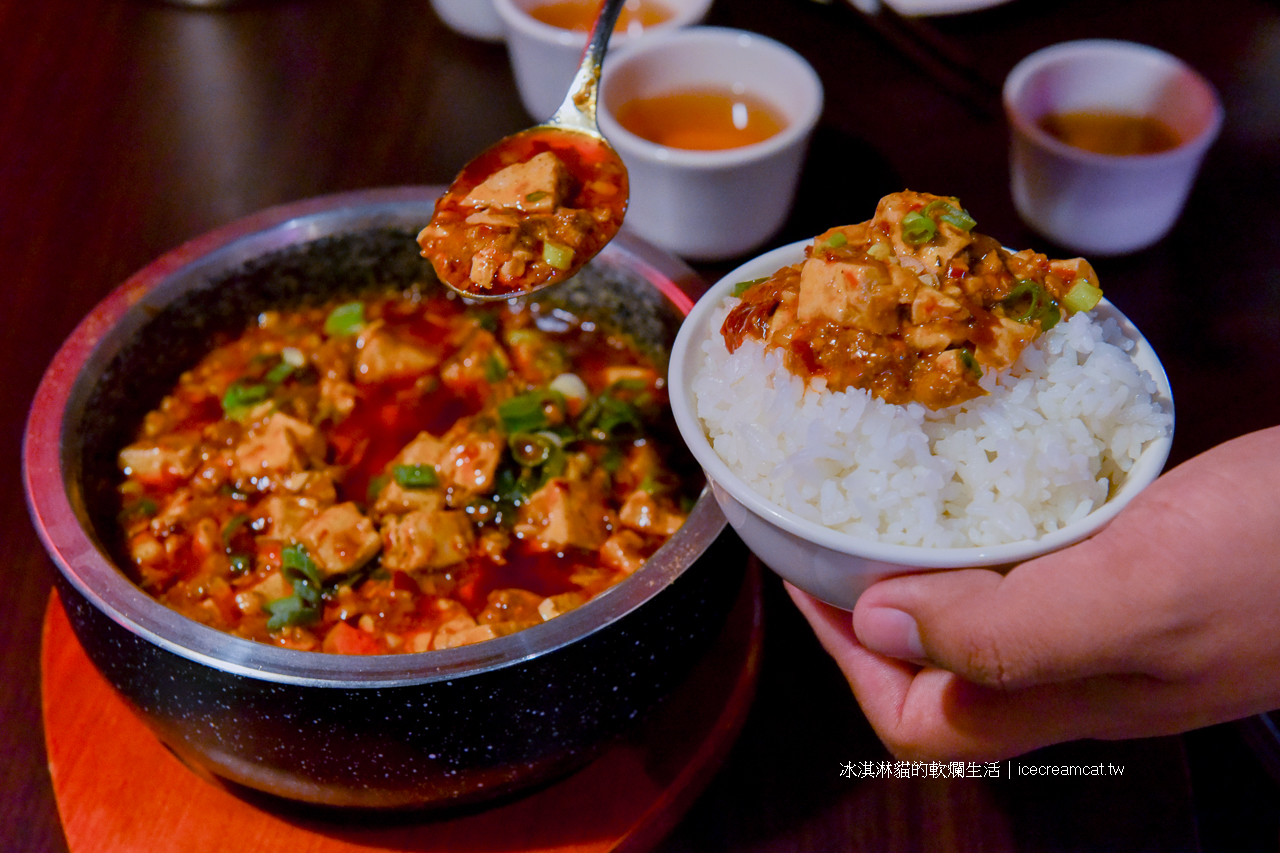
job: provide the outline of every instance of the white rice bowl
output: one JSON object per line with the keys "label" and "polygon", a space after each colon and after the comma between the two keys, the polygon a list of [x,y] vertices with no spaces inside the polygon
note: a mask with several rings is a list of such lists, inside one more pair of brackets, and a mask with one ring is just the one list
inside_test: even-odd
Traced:
{"label": "white rice bowl", "polygon": [[1166,378],[1149,346],[1129,321],[1105,300],[1094,311],[1066,318],[1025,351],[1009,371],[989,372],[981,382],[989,394],[936,412],[920,404],[890,405],[857,388],[833,393],[819,380],[809,384],[784,369],[781,356],[750,337],[730,355],[719,332],[737,282],[756,279],[802,259],[806,241],[777,249],[729,274],[696,305],[677,338],[670,371],[672,404],[677,423],[710,480],[730,521],[757,554],[782,575],[828,601],[847,607],[874,577],[843,582],[840,575],[868,567],[832,554],[853,555],[875,563],[877,577],[906,569],[1008,564],[1058,548],[1096,532],[1135,494],[1158,475],[1169,453],[1174,412]]}

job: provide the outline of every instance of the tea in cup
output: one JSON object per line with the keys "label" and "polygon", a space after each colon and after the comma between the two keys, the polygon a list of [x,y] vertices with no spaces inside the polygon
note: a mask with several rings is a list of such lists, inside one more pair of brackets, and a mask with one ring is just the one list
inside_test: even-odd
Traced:
{"label": "tea in cup", "polygon": [[[505,30],[508,54],[522,104],[536,121],[547,120],[563,102],[576,72],[599,6],[598,0],[491,0]],[[709,10],[712,0],[627,0],[610,39],[610,52],[605,58],[606,67],[617,48],[646,34],[671,30],[699,23]]]}
{"label": "tea in cup", "polygon": [[602,132],[621,156],[630,174],[631,199],[623,227],[660,247],[691,260],[721,260],[736,257],[760,246],[780,229],[790,212],[808,143],[822,111],[823,89],[818,76],[802,56],[779,42],[747,31],[713,27],[693,27],[649,36],[619,50],[606,65],[601,80],[598,117]]}
{"label": "tea in cup", "polygon": [[1082,40],[1058,44],[1030,54],[1011,71],[1004,85],[1004,106],[1011,128],[1011,191],[1017,211],[1029,226],[1059,245],[1086,255],[1105,256],[1134,252],[1154,244],[1171,229],[1183,208],[1205,153],[1217,136],[1224,112],[1213,86],[1181,60],[1150,46],[1115,40]]}

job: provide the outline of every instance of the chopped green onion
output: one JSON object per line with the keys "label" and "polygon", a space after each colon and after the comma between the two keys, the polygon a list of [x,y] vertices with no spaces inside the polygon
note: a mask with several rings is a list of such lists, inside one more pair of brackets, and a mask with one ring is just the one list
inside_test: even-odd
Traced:
{"label": "chopped green onion", "polygon": [[438,473],[434,465],[422,464],[411,465],[401,464],[393,467],[393,477],[396,483],[403,488],[414,489],[439,487],[440,481]]}
{"label": "chopped green onion", "polygon": [[514,397],[500,404],[498,408],[498,414],[508,433],[513,433],[541,429],[549,424],[543,409],[543,402],[538,395],[527,394]]}
{"label": "chopped green onion", "polygon": [[507,366],[496,355],[491,354],[484,364],[484,373],[486,381],[492,384],[500,382],[506,378],[508,374]]}
{"label": "chopped green onion", "polygon": [[1040,322],[1041,332],[1047,331],[1057,324],[1061,317],[1061,311],[1046,290],[1034,280],[1021,279],[1010,294],[1000,301],[1013,320],[1022,323]]}
{"label": "chopped green onion", "polygon": [[503,401],[496,409],[507,434],[522,432],[536,432],[551,425],[546,410],[547,405],[553,405],[563,410],[565,406],[564,396],[550,388],[542,390],[529,392]]}
{"label": "chopped green onion", "polygon": [[1041,332],[1047,332],[1057,324],[1061,318],[1061,312],[1056,304],[1051,301],[1049,301],[1041,315],[1040,319],[1041,323]]}
{"label": "chopped green onion", "polygon": [[959,210],[954,213],[944,213],[940,218],[945,221],[966,232],[971,231],[977,224],[975,219],[964,210]]}
{"label": "chopped green onion", "polygon": [[293,580],[296,586],[299,579],[312,585],[318,597],[322,582],[318,567],[309,555],[305,547],[299,543],[282,548],[282,570],[286,578]]}
{"label": "chopped green onion", "polygon": [[268,631],[276,631],[285,627],[312,623],[320,618],[323,610],[322,583],[318,568],[302,544],[286,546],[282,551],[282,575],[292,583],[294,595],[265,603],[264,608],[271,616],[267,624]]}
{"label": "chopped green onion", "polygon": [[[1044,290],[1038,283],[1029,279],[1023,279],[1018,281],[1013,290],[1000,302],[1010,314],[1009,318],[1021,323],[1028,323],[1037,318],[1043,309],[1043,305],[1047,298]],[[1025,308],[1019,308],[1025,304]]]}
{"label": "chopped green onion", "polygon": [[529,497],[530,492],[526,489],[525,485],[513,470],[509,468],[502,468],[498,473],[495,479],[495,495],[500,503],[518,506]]}
{"label": "chopped green onion", "polygon": [[579,421],[579,430],[585,435],[599,441],[613,440],[626,437],[632,437],[642,432],[642,420],[636,407],[630,403],[611,396],[606,395],[597,398]]}
{"label": "chopped green onion", "polygon": [[574,253],[571,248],[548,240],[543,243],[542,258],[547,264],[556,269],[562,271],[570,269],[573,261]]}
{"label": "chopped green onion", "polygon": [[[225,415],[236,420],[242,419],[252,408],[270,398],[276,388],[295,372],[298,366],[297,360],[302,359],[301,363],[305,365],[305,359],[299,351],[287,348],[281,352],[281,360],[275,363],[259,382],[246,382],[243,378],[230,383],[221,403]],[[261,359],[255,359],[255,363],[260,364],[269,358],[265,356]]]}
{"label": "chopped green onion", "polygon": [[525,195],[524,200],[532,203],[540,201],[548,197],[549,193],[543,190],[537,190]]}
{"label": "chopped green onion", "polygon": [[835,232],[830,235],[823,243],[819,244],[819,248],[839,248],[847,244],[847,238],[845,234],[841,232]]}
{"label": "chopped green onion", "polygon": [[565,472],[567,465],[567,456],[564,452],[557,449],[551,455],[541,466],[541,472],[544,482],[548,478],[560,476]]}
{"label": "chopped green onion", "polygon": [[296,594],[288,597],[265,603],[263,607],[270,615],[266,626],[268,631],[278,631],[286,627],[308,624],[318,620],[321,614],[320,610],[304,602],[300,596]]}
{"label": "chopped green onion", "polygon": [[983,371],[973,352],[968,349],[961,348],[958,352],[958,357],[961,365],[974,379],[980,379],[983,375]]}
{"label": "chopped green onion", "polygon": [[357,301],[343,304],[333,309],[327,317],[324,324],[324,332],[332,337],[346,336],[356,333],[365,325],[364,308],[363,303]]}
{"label": "chopped green onion", "polygon": [[1102,290],[1090,283],[1087,279],[1082,277],[1077,279],[1065,295],[1062,301],[1065,307],[1074,312],[1091,310],[1099,303],[1103,294]]}
{"label": "chopped green onion", "polygon": [[648,381],[642,378],[634,377],[618,378],[607,387],[607,393],[612,394],[616,392],[631,392],[633,393],[646,391],[650,387]]}
{"label": "chopped green onion", "polygon": [[242,513],[234,516],[226,522],[222,530],[221,535],[224,545],[229,545],[237,530],[249,521],[248,515]]}
{"label": "chopped green onion", "polygon": [[555,453],[561,450],[562,441],[556,434],[544,431],[536,433],[517,433],[510,436],[508,443],[513,459],[523,467],[535,467],[543,464],[550,460]]}
{"label": "chopped green onion", "polygon": [[295,366],[286,361],[282,360],[269,371],[264,378],[265,383],[271,385],[278,385],[294,372]]}
{"label": "chopped green onion", "polygon": [[912,211],[904,216],[901,222],[902,237],[905,242],[914,246],[929,242],[937,236],[938,231],[937,224],[928,216],[918,211]]}
{"label": "chopped green onion", "polygon": [[938,218],[964,231],[971,231],[976,225],[976,221],[967,211],[948,201],[936,200],[923,207],[922,213],[927,216],[932,216],[935,210],[940,210],[941,214]]}
{"label": "chopped green onion", "polygon": [[732,293],[733,297],[741,297],[748,289],[757,284],[766,281],[766,278],[758,278],[753,280],[738,282],[734,287]]}
{"label": "chopped green onion", "polygon": [[874,259],[882,261],[887,260],[893,253],[892,247],[887,243],[874,243],[867,249],[866,254]]}
{"label": "chopped green onion", "polygon": [[242,414],[247,410],[269,398],[272,389],[269,385],[262,383],[256,383],[247,385],[239,381],[231,383],[224,395],[221,404],[225,414],[234,418]]}

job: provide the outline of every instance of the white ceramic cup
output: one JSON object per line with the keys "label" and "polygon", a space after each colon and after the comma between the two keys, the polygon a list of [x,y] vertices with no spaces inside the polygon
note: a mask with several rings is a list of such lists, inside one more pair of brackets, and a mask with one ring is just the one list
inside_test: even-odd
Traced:
{"label": "white ceramic cup", "polygon": [[[504,28],[509,59],[523,106],[536,121],[549,119],[565,99],[582,57],[588,37],[588,32],[568,30],[542,23],[529,12],[553,0],[491,0]],[[642,30],[633,31],[617,28],[611,37],[605,63],[609,64],[612,51],[638,38],[695,24],[704,18],[713,0],[658,0],[673,13],[664,21]]]}
{"label": "white ceramic cup", "polygon": [[[1024,221],[1042,235],[1064,247],[1088,255],[1120,255],[1147,248],[1167,234],[1182,211],[1204,155],[1217,136],[1223,119],[1222,105],[1212,85],[1180,59],[1150,46],[1115,40],[1081,40],[1057,44],[1031,54],[1015,66],[1004,83],[1003,101],[1011,129],[1010,177],[1013,201]],[[1046,132],[1038,123],[1045,115],[1072,112],[1110,112],[1158,118],[1177,134],[1181,144],[1164,152],[1142,155],[1105,155],[1070,146]]]}
{"label": "white ceramic cup", "polygon": [[[620,154],[630,174],[630,201],[623,227],[660,247],[691,260],[719,260],[736,257],[760,246],[782,227],[792,205],[809,140],[823,110],[823,87],[814,69],[795,51],[769,38],[741,30],[712,27],[693,27],[654,35],[620,49],[605,68],[601,83],[598,118],[602,132]],[[614,116],[621,106],[634,99],[697,89],[730,90],[752,94],[773,108],[786,123],[782,130],[764,141],[742,147],[711,151],[678,149],[652,142],[622,127]]]}
{"label": "white ceramic cup", "polygon": [[493,0],[431,0],[431,8],[449,28],[465,36],[479,40],[491,42],[501,42],[504,36],[504,25],[495,8]]}

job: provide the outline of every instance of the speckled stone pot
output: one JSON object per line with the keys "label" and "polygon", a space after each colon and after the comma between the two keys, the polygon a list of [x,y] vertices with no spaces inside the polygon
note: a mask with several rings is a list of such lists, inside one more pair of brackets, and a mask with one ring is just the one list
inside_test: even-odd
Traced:
{"label": "speckled stone pot", "polygon": [[[509,636],[466,647],[422,654],[352,657],[293,651],[239,639],[188,620],[146,596],[117,568],[110,529],[115,449],[123,445],[143,414],[208,345],[212,332],[236,328],[263,307],[356,290],[376,280],[409,283],[430,274],[411,238],[428,219],[439,187],[361,191],[270,209],[179,247],[135,275],[90,313],[57,353],[34,399],[24,439],[24,482],[34,523],[60,571],[60,597],[88,656],[163,742],[192,766],[257,791],[313,804],[383,808],[453,806],[483,800],[549,780],[584,764],[677,689],[722,627],[745,576],[746,554],[705,489],[686,524],[637,574],[575,611]],[[684,264],[624,235],[609,246],[575,282],[544,292],[568,308],[610,315],[656,354],[664,354],[702,285]]]}

